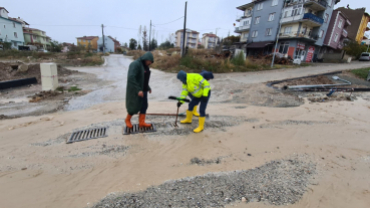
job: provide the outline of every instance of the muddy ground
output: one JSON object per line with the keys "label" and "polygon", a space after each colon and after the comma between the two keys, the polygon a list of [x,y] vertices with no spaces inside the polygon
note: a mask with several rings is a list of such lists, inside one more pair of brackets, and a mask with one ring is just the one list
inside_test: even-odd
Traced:
{"label": "muddy ground", "polygon": [[[93,89],[92,85],[95,87],[103,85],[108,82],[97,79],[96,75],[70,70],[60,66],[58,66],[58,80],[60,88],[54,92],[42,92],[41,82],[40,65],[36,64],[30,65],[27,72],[20,72],[15,68],[10,70],[12,64],[5,64],[0,62],[1,71],[0,76],[2,81],[25,78],[36,77],[38,81],[38,84],[7,89],[0,91],[0,119],[5,119],[18,118],[24,116],[33,116],[42,115],[63,110],[70,100],[76,97],[88,94]],[[81,89],[76,91],[68,91],[72,86]]]}
{"label": "muddy ground", "polygon": [[[132,135],[122,135],[126,111],[124,99],[126,71],[130,60],[119,55],[110,57],[106,66],[81,68],[80,73],[70,75],[65,78],[68,85],[73,84],[91,92],[81,96],[75,96],[64,106],[65,110],[37,116],[30,116],[0,121],[0,207],[126,207],[209,207],[226,207],[271,208],[281,204],[288,208],[343,208],[352,207],[367,208],[370,203],[370,185],[368,180],[370,176],[369,125],[370,93],[352,94],[357,98],[352,100],[319,102],[309,101],[308,96],[294,92],[287,92],[267,87],[265,82],[279,78],[287,79],[292,75],[307,74],[308,69],[284,70],[264,72],[215,75],[217,79],[211,80],[212,96],[207,111],[208,115],[203,133],[197,134],[191,132],[199,123],[195,116],[192,124],[174,127],[175,116],[147,115],[147,122],[154,123],[158,132]],[[155,90],[149,97],[149,113],[175,114],[177,103],[167,100],[168,95],[178,95],[182,88],[174,74],[153,70],[151,86]],[[107,127],[107,137],[68,144],[66,142],[74,131],[87,129],[93,127]],[[22,103],[22,98],[39,92],[32,87],[17,91],[4,101],[13,100],[12,104]],[[51,104],[46,100],[38,103],[33,107],[41,107],[41,113]],[[13,108],[3,112],[18,112],[17,107]],[[132,123],[138,123],[138,116],[133,116]],[[179,112],[185,112],[187,106],[183,105]]]}

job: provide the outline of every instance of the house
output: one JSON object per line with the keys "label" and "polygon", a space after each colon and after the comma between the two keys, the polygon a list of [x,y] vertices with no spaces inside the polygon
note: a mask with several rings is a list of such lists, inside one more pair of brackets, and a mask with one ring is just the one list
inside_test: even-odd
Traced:
{"label": "house", "polygon": [[114,52],[117,52],[117,48],[118,48],[122,47],[120,46],[120,42],[114,38],[110,36],[107,37],[110,38],[114,43]]}
{"label": "house", "polygon": [[77,37],[77,45],[80,45],[85,47],[85,49],[94,50],[92,51],[97,51],[98,49],[98,41],[99,37],[97,36],[84,36],[82,37]]}
{"label": "house", "polygon": [[62,50],[60,50],[64,53],[65,53],[69,52],[74,45],[74,44],[64,42],[63,44],[62,42]]}
{"label": "house", "polygon": [[350,22],[348,17],[342,12],[338,10],[334,10],[336,11],[333,11],[332,17],[329,24],[328,31],[325,38],[324,42],[324,46],[326,46],[323,52],[326,53],[328,48],[329,53],[332,53],[337,50],[342,50],[344,46],[344,40],[346,40],[348,36],[348,32],[347,29],[351,26],[351,22]]}
{"label": "house", "polygon": [[370,20],[370,16],[369,14],[365,12],[366,8],[352,9],[341,7],[336,10],[343,12],[343,13],[348,17],[350,22],[352,23],[348,28],[348,37],[349,39],[357,42],[360,43],[364,40],[369,39],[369,35],[364,33],[370,30],[370,26],[369,24]]}
{"label": "house", "polygon": [[[187,29],[186,28],[185,37],[185,47],[195,49],[197,49],[197,45],[199,41],[199,32],[193,30]],[[176,47],[178,47],[182,48],[183,42],[183,35],[184,30],[180,30],[176,31]]]}
{"label": "house", "polygon": [[0,42],[6,42],[11,43],[11,48],[16,49],[18,49],[18,46],[24,45],[24,37],[22,27],[22,22],[18,21],[14,18],[9,17],[8,14],[9,13],[4,7],[0,7]]}
{"label": "house", "polygon": [[25,45],[34,45],[44,49],[49,50],[51,46],[51,39],[50,37],[46,35],[46,32],[38,29],[26,27],[24,27],[23,30],[24,37],[25,41]]}
{"label": "house", "polygon": [[205,33],[204,35],[203,33],[202,41],[202,45],[203,45],[205,49],[210,49],[215,48],[219,40],[219,36],[218,38],[215,34],[211,33]]}
{"label": "house", "polygon": [[101,52],[105,52],[114,53],[116,49],[117,44],[114,40],[116,39],[114,39],[109,36],[104,36],[104,46],[105,46],[103,49],[103,38],[99,37],[98,42],[97,40],[98,46],[98,51]]}
{"label": "house", "polygon": [[[282,0],[255,0],[255,1],[236,8],[243,11],[243,16],[238,19],[242,24],[234,31],[241,34],[239,45],[242,49],[244,45],[247,55],[268,54],[274,51],[276,39],[277,35],[279,38],[277,52],[284,54],[294,59],[298,59],[309,62],[320,53],[326,36],[333,9],[335,5],[340,0],[292,0],[288,1]],[[279,25],[281,27],[279,33]]]}

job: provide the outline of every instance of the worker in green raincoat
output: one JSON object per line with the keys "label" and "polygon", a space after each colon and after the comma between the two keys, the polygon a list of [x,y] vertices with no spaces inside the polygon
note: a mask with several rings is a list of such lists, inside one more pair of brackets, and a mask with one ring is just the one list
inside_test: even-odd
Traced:
{"label": "worker in green raincoat", "polygon": [[152,52],[147,52],[143,56],[131,63],[129,67],[127,79],[126,96],[126,107],[128,114],[125,121],[127,127],[132,129],[131,119],[133,115],[140,112],[139,119],[139,127],[151,127],[151,124],[145,123],[146,111],[148,107],[148,92],[151,93],[151,89],[149,85],[149,81],[151,72],[149,66],[154,62],[154,58]]}

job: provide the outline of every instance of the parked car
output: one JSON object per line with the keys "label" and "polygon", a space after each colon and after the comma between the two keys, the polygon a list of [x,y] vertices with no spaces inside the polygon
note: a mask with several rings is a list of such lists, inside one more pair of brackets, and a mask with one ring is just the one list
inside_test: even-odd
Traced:
{"label": "parked car", "polygon": [[360,57],[359,60],[362,61],[370,61],[370,53],[366,52],[363,52]]}

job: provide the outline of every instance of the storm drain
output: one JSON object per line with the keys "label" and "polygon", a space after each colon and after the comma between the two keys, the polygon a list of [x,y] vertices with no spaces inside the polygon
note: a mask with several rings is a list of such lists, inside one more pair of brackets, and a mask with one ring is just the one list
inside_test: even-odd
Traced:
{"label": "storm drain", "polygon": [[107,137],[107,127],[103,127],[99,128],[92,128],[84,130],[73,132],[68,141],[67,140],[67,144],[77,142],[83,141],[100,138]]}
{"label": "storm drain", "polygon": [[156,132],[156,128],[155,128],[154,124],[150,124],[153,126],[149,127],[142,127],[140,128],[138,124],[136,124],[132,126],[134,127],[132,128],[124,127],[124,129],[123,134],[126,135],[132,134],[145,133]]}

